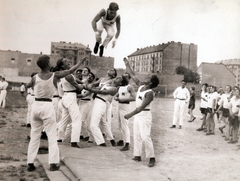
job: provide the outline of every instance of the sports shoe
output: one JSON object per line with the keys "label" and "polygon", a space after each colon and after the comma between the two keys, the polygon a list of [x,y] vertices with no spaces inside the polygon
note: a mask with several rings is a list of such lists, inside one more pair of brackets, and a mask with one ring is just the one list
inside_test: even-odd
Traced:
{"label": "sports shoe", "polygon": [[101,44],[100,49],[99,56],[102,57],[103,55],[104,50],[104,46],[102,45]]}
{"label": "sports shoe", "polygon": [[176,128],[176,125],[173,125],[169,128]]}
{"label": "sports shoe", "polygon": [[48,139],[46,132],[43,131],[41,135],[41,139],[46,140]]}
{"label": "sports shoe", "polygon": [[131,160],[138,161],[136,162],[142,161],[141,156],[136,156]]}
{"label": "sports shoe", "polygon": [[50,164],[50,171],[55,171],[59,170],[60,167],[56,165],[58,164],[53,163],[55,164]]}
{"label": "sports shoe", "polygon": [[35,170],[36,168],[33,163],[29,163],[28,166],[27,170],[30,172]]}
{"label": "sports shoe", "polygon": [[104,147],[108,146],[105,144],[107,143],[103,143],[98,146]]}
{"label": "sports shoe", "polygon": [[99,46],[99,42],[96,42],[94,48],[94,53],[97,54]]}
{"label": "sports shoe", "polygon": [[81,148],[80,147],[76,142],[71,142],[71,147],[77,148]]}
{"label": "sports shoe", "polygon": [[89,139],[88,135],[87,137],[86,137],[81,140],[85,141],[88,141]]}
{"label": "sports shoe", "polygon": [[124,144],[123,140],[119,140],[117,143],[117,146],[123,146]]}
{"label": "sports shoe", "polygon": [[148,166],[151,167],[153,167],[154,166],[156,161],[154,157],[152,158],[150,158]]}
{"label": "sports shoe", "polygon": [[232,141],[234,140],[232,140],[227,143],[232,144],[238,143],[238,140]]}
{"label": "sports shoe", "polygon": [[128,146],[130,145],[126,145],[121,149],[119,150],[122,151],[128,151],[130,147]]}
{"label": "sports shoe", "polygon": [[180,124],[179,129],[182,129],[182,126]]}
{"label": "sports shoe", "polygon": [[112,146],[115,147],[116,145],[116,144],[115,140],[110,140]]}

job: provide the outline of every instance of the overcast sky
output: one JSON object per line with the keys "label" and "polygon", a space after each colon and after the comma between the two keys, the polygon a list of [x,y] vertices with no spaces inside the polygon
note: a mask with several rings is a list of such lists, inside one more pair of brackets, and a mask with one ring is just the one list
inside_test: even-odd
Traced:
{"label": "overcast sky", "polygon": [[[115,68],[124,68],[123,58],[131,54],[138,48],[166,43],[172,41],[186,43],[193,43],[198,45],[198,66],[202,62],[213,62],[226,59],[240,58],[240,0],[139,0],[115,0],[119,4],[121,19],[121,33],[114,49],[110,46],[104,51],[104,56],[111,56],[115,58]],[[0,0],[0,50],[18,50],[24,53],[37,53],[50,54],[50,45],[52,41],[57,42],[61,41],[81,43],[89,47],[93,50],[95,43],[95,36],[91,26],[91,22],[94,16],[103,8],[107,8],[111,0]],[[104,32],[103,37],[106,37]]]}

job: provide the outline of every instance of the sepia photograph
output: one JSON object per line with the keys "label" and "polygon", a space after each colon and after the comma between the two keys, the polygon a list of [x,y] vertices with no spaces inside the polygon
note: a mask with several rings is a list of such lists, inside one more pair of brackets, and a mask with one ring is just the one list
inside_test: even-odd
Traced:
{"label": "sepia photograph", "polygon": [[239,140],[240,132],[239,126],[240,122],[240,0],[114,0],[0,0],[0,180],[7,181],[169,181],[240,181],[240,144]]}

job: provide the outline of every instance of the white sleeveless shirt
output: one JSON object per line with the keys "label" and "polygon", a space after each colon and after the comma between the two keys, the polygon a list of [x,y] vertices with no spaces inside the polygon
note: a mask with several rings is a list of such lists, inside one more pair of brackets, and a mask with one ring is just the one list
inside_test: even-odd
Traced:
{"label": "white sleeveless shirt", "polygon": [[[145,94],[151,91],[153,92],[152,89],[149,89],[142,92],[140,91],[144,85],[143,85],[139,87],[137,92],[136,99],[136,107],[140,107],[141,106],[143,101],[144,101],[145,97]],[[145,109],[151,109],[151,106],[152,102],[144,108]]]}
{"label": "white sleeveless shirt", "polygon": [[116,18],[120,15],[117,13],[116,15],[112,20],[108,20],[106,19],[107,17],[107,11],[109,10],[105,10],[106,13],[105,16],[104,15],[101,19],[103,24],[110,25],[114,24],[116,22]]}
{"label": "white sleeveless shirt", "polygon": [[[60,78],[62,85],[63,91],[72,91],[77,89],[69,82],[64,78],[62,78],[61,80]],[[72,75],[74,79],[75,81],[75,77]]]}
{"label": "white sleeveless shirt", "polygon": [[35,97],[38,98],[45,98],[52,99],[54,94],[55,87],[53,83],[54,73],[53,73],[51,77],[47,80],[44,80],[39,77],[37,73],[35,83],[34,89]]}
{"label": "white sleeveless shirt", "polygon": [[127,90],[129,85],[125,86],[120,86],[119,89],[118,94],[119,92],[119,99],[126,98],[130,98],[131,95],[130,94],[128,90]]}

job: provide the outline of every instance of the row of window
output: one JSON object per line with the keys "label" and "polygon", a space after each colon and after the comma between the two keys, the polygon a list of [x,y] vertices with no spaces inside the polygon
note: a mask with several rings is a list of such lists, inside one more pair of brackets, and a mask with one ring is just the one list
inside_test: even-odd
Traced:
{"label": "row of window", "polygon": [[[33,59],[28,59],[30,58],[26,59],[26,61],[28,65],[31,64],[32,60]],[[15,58],[11,58],[11,63],[15,63],[16,58],[15,60]]]}
{"label": "row of window", "polygon": [[139,60],[152,59],[158,57],[162,58],[160,57],[162,57],[162,53],[152,53],[150,54],[142,55],[131,57],[130,56],[129,60]]}

